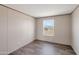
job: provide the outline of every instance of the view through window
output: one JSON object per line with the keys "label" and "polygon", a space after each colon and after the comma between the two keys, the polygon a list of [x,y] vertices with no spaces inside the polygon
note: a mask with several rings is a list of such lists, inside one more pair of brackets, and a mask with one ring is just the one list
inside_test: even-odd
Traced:
{"label": "view through window", "polygon": [[54,20],[52,19],[47,19],[49,20],[44,20],[43,23],[43,35],[48,36],[54,36]]}

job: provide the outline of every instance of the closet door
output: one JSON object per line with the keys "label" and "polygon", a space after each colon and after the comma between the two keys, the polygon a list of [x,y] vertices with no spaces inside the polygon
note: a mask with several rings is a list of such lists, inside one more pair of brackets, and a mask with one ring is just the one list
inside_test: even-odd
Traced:
{"label": "closet door", "polygon": [[18,49],[31,42],[32,40],[33,42],[34,36],[34,19],[32,17],[28,16],[16,11],[9,9],[8,10],[8,53],[10,53]]}
{"label": "closet door", "polygon": [[7,8],[4,7],[0,5],[0,54],[7,54]]}
{"label": "closet door", "polygon": [[26,44],[27,44],[28,36],[28,27],[27,29],[28,25],[28,22],[26,18],[23,14],[13,10],[9,9],[8,10],[8,53],[10,53],[16,50],[17,49],[21,48],[22,47]]}

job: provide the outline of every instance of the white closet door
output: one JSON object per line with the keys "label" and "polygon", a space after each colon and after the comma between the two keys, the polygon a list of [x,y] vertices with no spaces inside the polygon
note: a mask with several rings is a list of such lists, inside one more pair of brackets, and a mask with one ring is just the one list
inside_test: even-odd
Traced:
{"label": "white closet door", "polygon": [[7,52],[7,8],[3,7],[4,6],[0,6],[0,54],[6,54]]}
{"label": "white closet door", "polygon": [[27,44],[31,42],[32,40],[33,42],[34,36],[34,18],[31,17],[18,12],[7,8],[2,6],[0,6],[0,54],[5,54],[10,53],[16,50],[17,49],[18,49]]}
{"label": "white closet door", "polygon": [[18,12],[10,9],[8,9],[8,53],[10,53],[16,50],[17,49],[18,49],[31,42],[32,40],[33,42],[34,36],[34,19],[33,18]]}
{"label": "white closet door", "polygon": [[28,34],[29,33],[28,28],[29,27],[28,24],[28,20],[25,15],[13,10],[9,9],[8,10],[8,52],[10,53],[15,50],[22,47],[23,46],[29,42],[26,41],[30,41],[28,37],[29,37]]}

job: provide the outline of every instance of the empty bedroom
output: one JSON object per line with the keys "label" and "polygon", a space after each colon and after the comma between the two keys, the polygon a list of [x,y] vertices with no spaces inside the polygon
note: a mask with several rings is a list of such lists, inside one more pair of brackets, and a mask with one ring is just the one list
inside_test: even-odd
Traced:
{"label": "empty bedroom", "polygon": [[79,23],[79,5],[77,4],[0,4],[0,55],[78,55],[79,53],[79,25],[78,27]]}

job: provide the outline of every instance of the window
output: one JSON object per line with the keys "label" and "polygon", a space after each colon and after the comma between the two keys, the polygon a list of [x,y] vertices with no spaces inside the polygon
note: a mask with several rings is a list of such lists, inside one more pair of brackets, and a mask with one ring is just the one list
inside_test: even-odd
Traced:
{"label": "window", "polygon": [[43,35],[46,36],[54,36],[54,20],[52,19],[47,19],[49,20],[44,20],[43,23]]}

